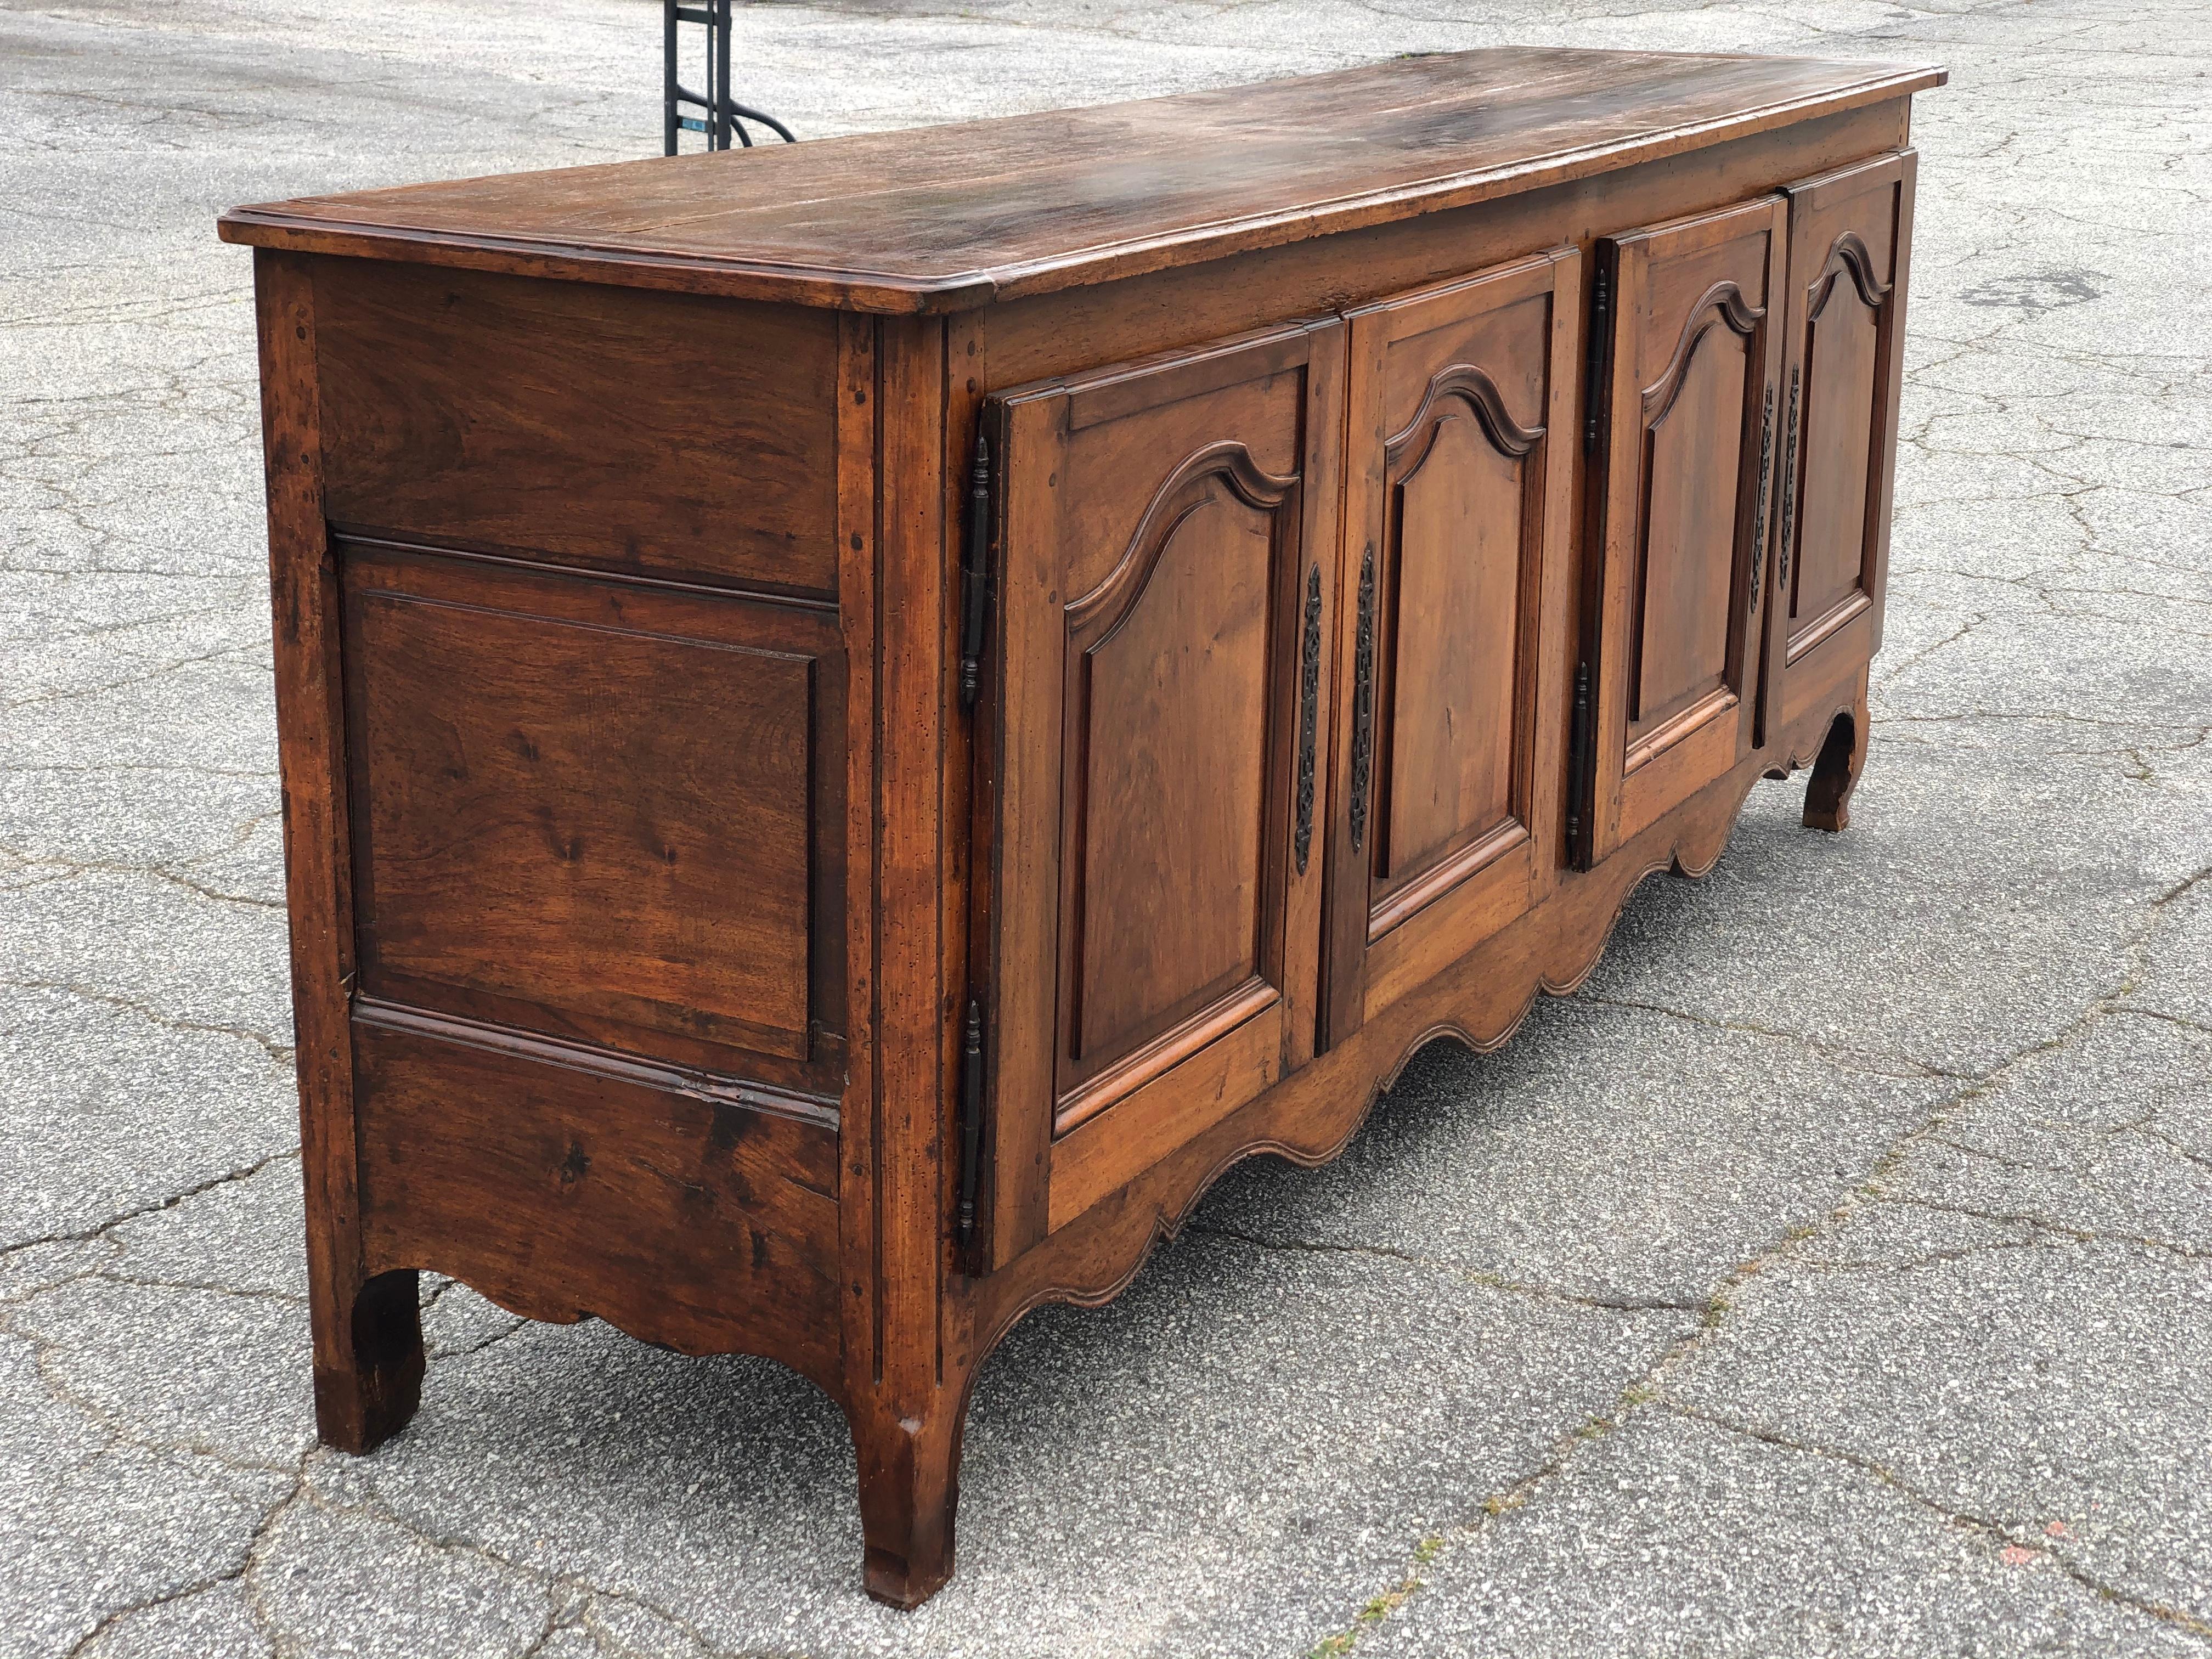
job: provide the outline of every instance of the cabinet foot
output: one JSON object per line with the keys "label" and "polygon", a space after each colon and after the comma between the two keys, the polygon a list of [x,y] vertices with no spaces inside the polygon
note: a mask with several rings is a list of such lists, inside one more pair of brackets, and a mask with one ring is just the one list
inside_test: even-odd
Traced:
{"label": "cabinet foot", "polygon": [[356,1291],[349,1304],[329,1309],[318,1305],[313,1380],[318,1431],[325,1443],[356,1454],[369,1451],[404,1428],[416,1410],[425,1368],[416,1271],[388,1272],[368,1280]]}
{"label": "cabinet foot", "polygon": [[949,1411],[931,1420],[893,1419],[870,1403],[848,1408],[859,1465],[860,1498],[865,1539],[865,1589],[873,1599],[908,1610],[919,1606],[945,1585],[953,1572],[958,1466],[965,1401],[957,1411]]}
{"label": "cabinet foot", "polygon": [[1834,717],[1816,761],[1808,787],[1802,820],[1805,827],[1833,833],[1849,827],[1849,800],[1863,769],[1867,750],[1867,719],[1863,703],[1856,708],[1840,711]]}

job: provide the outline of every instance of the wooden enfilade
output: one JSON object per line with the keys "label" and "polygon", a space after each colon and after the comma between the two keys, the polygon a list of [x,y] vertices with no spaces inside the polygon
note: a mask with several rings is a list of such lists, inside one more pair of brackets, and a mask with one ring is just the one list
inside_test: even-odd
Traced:
{"label": "wooden enfilade", "polygon": [[1425,1041],[1504,1042],[1536,994],[1577,985],[1638,880],[1711,865],[1753,780],[1811,766],[1806,822],[1837,830],[1865,755],[1867,673],[1881,623],[1914,184],[1908,100],[1941,70],[1793,59],[1501,49],[1134,104],[767,149],[410,187],[234,210],[222,234],[257,248],[279,706],[321,1433],[359,1450],[406,1424],[423,1376],[415,1274],[446,1273],[538,1319],[596,1317],[680,1351],[773,1356],[838,1399],[857,1444],[869,1590],[913,1606],[950,1575],[961,1425],[977,1365],[1028,1308],[1110,1297],[1223,1168],[1255,1150],[1324,1160]]}

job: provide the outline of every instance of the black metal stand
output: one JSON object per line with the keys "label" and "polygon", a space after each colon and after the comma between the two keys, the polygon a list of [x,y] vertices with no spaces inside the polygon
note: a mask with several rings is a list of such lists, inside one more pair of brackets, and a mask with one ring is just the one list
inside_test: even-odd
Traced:
{"label": "black metal stand", "polygon": [[[677,155],[680,133],[690,131],[705,135],[709,150],[731,149],[732,139],[750,149],[755,142],[744,123],[756,122],[774,131],[787,143],[796,141],[789,129],[773,117],[736,101],[730,94],[732,0],[700,0],[695,3],[665,0],[664,97],[664,154]],[[703,25],[706,34],[706,90],[703,95],[682,85],[678,73],[680,28],[682,23]],[[688,106],[701,112],[696,116],[684,112]]]}

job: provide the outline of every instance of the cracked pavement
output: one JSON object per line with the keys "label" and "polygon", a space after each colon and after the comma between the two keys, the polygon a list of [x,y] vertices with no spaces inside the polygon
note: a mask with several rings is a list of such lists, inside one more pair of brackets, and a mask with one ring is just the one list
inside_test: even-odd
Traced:
{"label": "cracked pavement", "polygon": [[2212,343],[2203,304],[2212,15],[2201,3],[1680,0],[852,0],[741,13],[738,90],[811,136],[1143,94],[1509,41],[1938,59],[1954,82],[1920,100],[1921,189],[1887,647],[1875,665],[1872,753],[1845,836],[1797,828],[1801,782],[1760,785],[1714,873],[1642,889],[1583,994],[1545,1004],[1499,1054],[1426,1050],[1337,1164],[1311,1174],[1264,1160],[1233,1170],[1118,1303],[1033,1316],[985,1370],[970,1419],[956,1582],[914,1616],[864,1600],[851,1446],[827,1398],[764,1361],[682,1359],[597,1326],[531,1326],[441,1281],[426,1289],[430,1372],[414,1427],[366,1460],[313,1443],[247,257],[215,241],[213,215],[234,201],[649,154],[658,140],[658,9],[645,0],[351,0],[281,11],[244,0],[0,0],[0,1659],[33,1656],[1408,1655],[2212,1655]]}

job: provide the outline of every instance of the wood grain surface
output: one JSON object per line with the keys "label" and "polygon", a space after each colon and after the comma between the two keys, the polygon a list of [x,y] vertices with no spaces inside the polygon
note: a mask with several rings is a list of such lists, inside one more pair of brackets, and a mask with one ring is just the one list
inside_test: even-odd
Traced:
{"label": "wood grain surface", "polygon": [[266,246],[890,312],[956,310],[1411,217],[1649,161],[1940,85],[1945,72],[1930,67],[1798,58],[1513,47],[1393,60],[1337,73],[1076,110],[775,147],[339,194],[234,210],[221,223],[227,240]]}
{"label": "wood grain surface", "polygon": [[1495,1047],[1535,997],[1577,984],[1643,877],[1711,866],[1753,779],[1812,765],[1805,822],[1840,830],[1867,754],[1867,667],[1881,621],[1912,195],[1908,99],[1942,70],[1787,59],[1513,49],[1403,60],[1299,81],[934,130],[335,197],[229,215],[224,235],[258,245],[274,613],[320,1434],[360,1451],[404,1426],[423,1376],[415,1273],[449,1273],[536,1319],[599,1317],[675,1349],[772,1355],[834,1394],[853,1432],[869,1593],[912,1607],[952,1574],[964,1414],[983,1358],[1028,1308],[1110,1297],[1223,1168],[1255,1151],[1332,1157],[1411,1052],[1441,1034]]}

